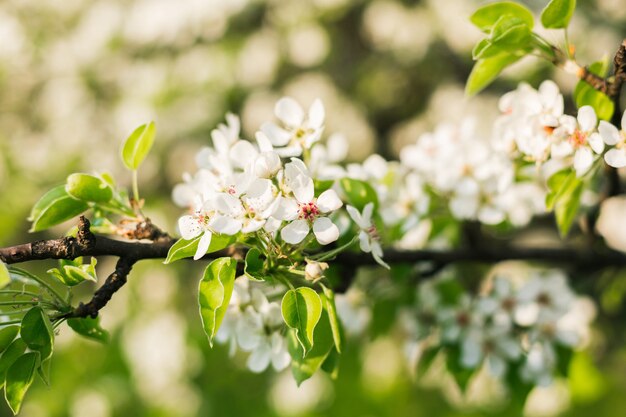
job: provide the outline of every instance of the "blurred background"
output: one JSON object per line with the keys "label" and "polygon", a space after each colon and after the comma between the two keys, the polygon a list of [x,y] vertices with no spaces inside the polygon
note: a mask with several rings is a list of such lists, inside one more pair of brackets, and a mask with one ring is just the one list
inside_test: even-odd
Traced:
{"label": "blurred background", "polygon": [[[464,82],[472,67],[471,50],[480,33],[467,20],[479,2],[474,0],[297,0],[0,0],[0,246],[61,235],[67,227],[59,227],[46,234],[28,235],[26,218],[31,205],[50,187],[64,182],[70,172],[110,171],[123,185],[131,181],[119,158],[120,143],[135,127],[149,120],[156,120],[159,139],[140,173],[141,195],[147,198],[147,213],[156,223],[173,232],[179,212],[169,194],[184,172],[195,172],[194,154],[209,141],[210,132],[229,110],[242,116],[243,136],[251,139],[262,121],[271,120],[275,100],[289,94],[307,106],[317,97],[323,99],[327,115],[326,132],[342,132],[350,142],[349,160],[360,161],[373,152],[395,159],[401,147],[442,121],[458,121],[467,114],[478,114],[485,127],[497,115],[497,97],[524,79],[536,86],[547,77],[557,80],[572,109],[570,94],[576,80],[530,58],[509,69],[487,92],[468,100],[463,95]],[[165,268],[158,262],[143,262],[133,270],[129,283],[102,313],[103,326],[112,332],[112,342],[106,346],[83,340],[62,326],[53,362],[51,388],[38,382],[28,394],[22,416],[80,416],[412,416],[501,415],[504,405],[488,401],[491,391],[478,387],[466,401],[444,384],[415,383],[402,343],[386,331],[385,322],[393,322],[393,307],[373,298],[364,310],[364,330],[349,342],[336,382],[320,374],[297,389],[288,372],[252,375],[241,358],[229,359],[226,347],[208,348],[195,305],[196,289],[202,265],[177,265]],[[612,280],[599,292],[594,354],[587,376],[599,379],[592,390],[568,390],[565,382],[531,393],[528,415],[621,416],[626,408],[626,342],[615,324],[624,316],[625,280]],[[615,0],[580,0],[569,34],[581,63],[589,63],[614,53],[626,33],[626,6]],[[99,262],[101,279],[113,268],[110,259]],[[524,3],[538,12],[547,1],[529,0]],[[561,33],[547,32],[546,38],[562,43]],[[44,272],[53,264],[31,266]],[[3,402],[0,415],[10,414]]]}

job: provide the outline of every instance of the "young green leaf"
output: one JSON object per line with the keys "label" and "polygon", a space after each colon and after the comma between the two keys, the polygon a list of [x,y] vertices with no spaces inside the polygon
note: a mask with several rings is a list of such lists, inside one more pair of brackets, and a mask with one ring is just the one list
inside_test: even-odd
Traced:
{"label": "young green leaf", "polygon": [[109,339],[109,333],[105,330],[101,328],[98,317],[94,318],[71,318],[67,320],[67,325],[71,328],[77,333],[87,338],[98,341],[104,343],[108,343]]}
{"label": "young green leaf", "polygon": [[255,281],[265,281],[264,264],[264,260],[261,256],[261,252],[256,248],[251,248],[247,253],[245,259],[244,273],[248,279]]}
{"label": "young green leaf", "polygon": [[122,159],[127,168],[131,170],[137,170],[152,147],[154,141],[156,130],[154,122],[149,122],[151,123],[142,125],[135,129],[126,140],[122,149]]}
{"label": "young green leaf", "polygon": [[32,210],[29,218],[33,223],[30,232],[41,231],[70,219],[86,211],[89,207],[86,202],[76,199],[67,194],[64,186],[59,186],[51,190],[42,197],[35,205]]}
{"label": "young green leaf", "polygon": [[0,330],[0,353],[4,352],[7,348],[13,341],[19,332],[19,326],[8,326],[10,327],[5,327]]}
{"label": "young green leaf", "polygon": [[29,310],[22,319],[20,334],[22,339],[31,350],[39,352],[43,361],[51,357],[53,349],[54,335],[50,321],[42,308],[37,306]]}
{"label": "young green leaf", "polygon": [[476,62],[468,79],[466,86],[466,95],[471,96],[479,92],[486,87],[508,66],[518,61],[523,56],[505,54],[501,54],[489,58],[481,59]]}
{"label": "young green leaf", "polygon": [[10,274],[8,268],[5,263],[1,260],[0,261],[0,289],[5,287],[11,283],[11,279]]}
{"label": "young green leaf", "polygon": [[470,18],[470,21],[482,31],[488,33],[499,19],[503,16],[509,16],[521,19],[531,30],[534,26],[534,17],[531,11],[522,5],[514,2],[504,1],[487,4],[479,8],[478,8]]}
{"label": "young green leaf", "polygon": [[[201,236],[195,238],[190,240],[180,239],[170,248],[164,264],[168,264],[181,259],[193,257],[196,252]],[[207,253],[211,253],[225,248],[235,241],[237,237],[223,234],[213,234]]]}
{"label": "young green leaf", "polygon": [[493,45],[509,51],[517,50],[525,48],[530,44],[532,31],[528,25],[521,19],[508,16],[504,16],[497,21],[493,28],[489,39]]}
{"label": "young green leaf", "polygon": [[106,202],[112,199],[113,195],[113,191],[107,183],[98,177],[92,175],[81,173],[73,173],[67,179],[65,189],[69,195],[77,199],[89,202],[97,202],[99,203]]}
{"label": "young green leaf", "polygon": [[576,5],[576,0],[551,0],[541,13],[541,20],[543,27],[551,29],[559,29],[566,28],[568,25],[574,12]]}
{"label": "young green leaf", "polygon": [[4,385],[7,370],[15,361],[19,357],[24,353],[27,347],[25,343],[19,338],[13,341],[5,350],[0,357],[0,386]]}
{"label": "young green leaf", "polygon": [[292,373],[297,384],[299,385],[305,380],[311,377],[323,364],[332,350],[334,346],[333,336],[329,317],[326,309],[324,309],[318,324],[315,329],[312,349],[306,355],[297,335],[297,330],[291,328],[288,334],[288,349],[292,359]]}
{"label": "young green leaf", "polygon": [[314,331],[321,317],[323,308],[320,296],[310,288],[302,287],[287,291],[282,300],[281,309],[283,318],[285,322],[290,328],[295,329],[295,334],[303,350],[303,355],[307,355],[314,345]]}
{"label": "young green leaf", "polygon": [[34,380],[35,371],[39,357],[39,352],[29,352],[17,358],[7,371],[5,385],[5,398],[8,404],[15,415],[19,413],[25,394]]}
{"label": "young green leaf", "polygon": [[[581,80],[577,84],[574,90],[573,97],[578,108],[588,104],[593,107],[599,119],[603,120],[610,121],[615,110],[614,102],[605,94],[597,90],[586,82]],[[596,62],[589,66],[589,71],[601,77],[606,77],[609,69],[609,61],[607,57],[604,60]]]}
{"label": "young green leaf", "polygon": [[350,178],[344,178],[340,180],[340,184],[345,194],[349,204],[361,211],[369,202],[373,202],[376,208],[378,205],[378,197],[376,192],[373,187],[369,184],[367,182]]}
{"label": "young green leaf", "polygon": [[209,344],[212,346],[213,338],[217,332],[226,312],[233,290],[237,263],[235,259],[228,257],[224,257],[215,260],[209,264],[205,270],[204,275],[199,284],[199,289],[198,300],[201,318],[204,330],[209,340]]}
{"label": "young green leaf", "polygon": [[53,268],[47,271],[47,272],[67,286],[74,286],[86,280],[94,282],[97,282],[95,267],[97,263],[97,259],[92,256],[90,264],[82,264],[82,258],[78,258],[72,261],[63,260],[59,260],[60,268]]}

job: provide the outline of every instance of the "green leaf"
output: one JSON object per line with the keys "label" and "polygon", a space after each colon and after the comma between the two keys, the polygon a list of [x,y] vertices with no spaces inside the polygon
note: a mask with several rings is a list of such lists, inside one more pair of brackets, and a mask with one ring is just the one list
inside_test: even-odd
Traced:
{"label": "green leaf", "polygon": [[576,0],[551,0],[541,13],[541,20],[543,27],[551,29],[557,29],[566,28],[570,21],[576,7]]}
{"label": "green leaf", "polygon": [[490,40],[493,45],[504,49],[508,49],[509,52],[525,48],[530,44],[532,31],[528,25],[521,19],[507,16],[503,16],[494,26],[490,36]]}
{"label": "green leaf", "polygon": [[337,379],[339,373],[340,355],[335,348],[331,350],[321,366],[321,369],[325,372],[329,374],[332,379]]}
{"label": "green leaf", "polygon": [[251,248],[247,253],[245,259],[244,273],[248,279],[255,281],[265,281],[264,260],[265,258],[257,248]]}
{"label": "green leaf", "polygon": [[50,321],[42,308],[37,306],[29,310],[22,319],[20,334],[22,339],[31,350],[39,352],[43,361],[51,357],[53,348],[54,336],[53,330]]}
{"label": "green leaf", "polygon": [[520,4],[513,2],[503,1],[505,2],[497,2],[488,4],[478,8],[470,18],[470,21],[481,30],[484,32],[490,32],[492,28],[499,19],[504,16],[509,16],[521,19],[531,30],[534,26],[534,17],[531,11],[527,8]]}
{"label": "green leaf", "polygon": [[583,182],[579,181],[569,195],[562,196],[556,204],[555,213],[557,224],[561,237],[566,237],[578,212],[580,205],[580,200],[583,189]]}
{"label": "green leaf", "polygon": [[334,339],[330,323],[330,320],[327,309],[323,309],[320,320],[315,329],[312,349],[307,353],[305,353],[297,335],[297,330],[291,329],[288,334],[288,349],[292,358],[292,373],[298,385],[299,385],[305,380],[311,377],[323,364],[334,347]]}
{"label": "green leaf", "polygon": [[5,287],[11,283],[11,279],[10,274],[8,268],[5,263],[1,260],[0,261],[0,289]]}
{"label": "green leaf", "polygon": [[527,399],[534,386],[533,384],[528,382],[521,378],[520,368],[522,367],[522,360],[514,363],[509,364],[505,378],[506,383],[510,397],[511,407],[516,411],[515,415],[522,415],[522,410],[523,410]]}
{"label": "green leaf", "polygon": [[507,49],[498,46],[493,44],[489,39],[483,39],[475,45],[472,51],[472,59],[477,60],[483,58],[489,58],[503,53],[507,53]]}
{"label": "green leaf", "polygon": [[72,261],[64,260],[59,260],[60,268],[54,268],[47,271],[47,272],[67,286],[74,286],[88,280],[88,281],[97,282],[95,267],[97,263],[97,259],[92,256],[90,264],[82,264],[82,257]]}
{"label": "green leaf", "polygon": [[32,210],[29,218],[33,223],[29,232],[41,231],[70,219],[86,211],[89,207],[86,202],[71,197],[65,190],[65,186],[59,186],[51,190],[43,196],[35,205]]}
{"label": "green leaf", "polygon": [[4,384],[7,370],[15,361],[19,357],[24,353],[27,347],[22,339],[18,338],[13,341],[5,350],[0,357],[0,386]]}
{"label": "green leaf", "polygon": [[154,141],[156,130],[154,122],[149,122],[151,123],[142,125],[135,129],[126,140],[122,149],[122,159],[127,168],[131,170],[136,170],[140,165],[152,147]]}
{"label": "green leaf", "polygon": [[334,342],[336,350],[341,354],[342,346],[342,330],[340,322],[337,315],[335,302],[334,293],[331,289],[326,287],[327,286],[322,285],[323,293],[322,300],[324,309],[327,313]]}
{"label": "green leaf", "polygon": [[437,356],[440,350],[440,346],[433,346],[424,350],[421,354],[417,363],[416,376],[420,377],[424,376]]}
{"label": "green leaf", "polygon": [[109,339],[109,333],[105,330],[101,328],[98,317],[94,318],[71,318],[67,320],[67,324],[77,333],[87,338],[95,340],[104,343],[108,343]]}
{"label": "green leaf", "polygon": [[0,330],[0,353],[4,352],[13,341],[16,337],[19,332],[19,326],[8,326],[10,327],[5,327]]}
{"label": "green leaf", "polygon": [[20,410],[22,402],[27,391],[33,382],[37,363],[39,359],[39,352],[29,352],[17,358],[13,364],[9,368],[6,375],[5,390],[5,398],[7,402],[14,414],[18,414]]}
{"label": "green leaf", "polygon": [[376,192],[372,186],[368,183],[363,181],[350,178],[341,178],[340,184],[345,194],[349,204],[355,207],[361,212],[367,203],[373,202],[376,209],[378,206],[378,197]]}
{"label": "green leaf", "polygon": [[485,88],[508,66],[518,61],[523,56],[506,54],[499,54],[499,55],[488,58],[481,59],[476,62],[466,84],[466,95],[471,96],[479,92]]}
{"label": "green leaf", "polygon": [[560,376],[567,377],[569,374],[570,365],[574,352],[572,348],[558,343],[554,344],[556,356],[556,370]]}
{"label": "green leaf", "polygon": [[100,203],[107,202],[113,198],[113,191],[109,185],[104,181],[102,179],[92,175],[81,173],[73,173],[67,179],[65,189],[69,195],[77,199],[89,202],[95,202]]}
{"label": "green leaf", "polygon": [[209,339],[209,343],[212,347],[213,338],[217,332],[226,312],[233,290],[237,263],[235,259],[228,257],[224,257],[215,260],[209,264],[205,270],[204,275],[199,284],[199,293],[198,298],[200,313],[204,330]]}
{"label": "green leaf", "polygon": [[[168,264],[181,259],[193,257],[195,255],[200,239],[202,235],[190,240],[180,239],[169,249],[167,257],[163,264]],[[213,234],[207,253],[211,253],[225,248],[231,244],[236,240],[235,236],[220,234]]]}
{"label": "green leaf", "polygon": [[313,290],[307,286],[287,291],[282,300],[281,310],[284,321],[291,328],[296,330],[295,334],[303,350],[303,355],[307,355],[314,345],[314,330],[320,319],[323,308],[320,296]]}

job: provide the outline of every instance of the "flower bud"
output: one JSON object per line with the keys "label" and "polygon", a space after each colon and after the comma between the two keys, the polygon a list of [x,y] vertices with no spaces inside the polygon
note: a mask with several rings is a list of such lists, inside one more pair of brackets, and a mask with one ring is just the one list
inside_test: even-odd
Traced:
{"label": "flower bud", "polygon": [[307,260],[307,264],[305,268],[305,279],[309,281],[315,282],[322,278],[323,278],[323,271],[328,269],[329,265],[324,262],[319,262]]}

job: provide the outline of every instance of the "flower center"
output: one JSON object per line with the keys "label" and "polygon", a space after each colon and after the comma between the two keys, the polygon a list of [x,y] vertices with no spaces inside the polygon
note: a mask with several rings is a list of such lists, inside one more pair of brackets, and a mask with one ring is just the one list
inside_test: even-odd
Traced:
{"label": "flower center", "polygon": [[310,202],[303,204],[299,204],[299,218],[304,219],[309,221],[313,221],[320,213],[319,209],[315,202]]}
{"label": "flower center", "polygon": [[580,147],[586,144],[587,142],[587,134],[583,132],[578,129],[576,129],[574,133],[568,138],[569,142],[576,148]]}
{"label": "flower center", "polygon": [[377,231],[377,228],[373,225],[366,229],[366,233],[374,240],[380,240],[380,237]]}

